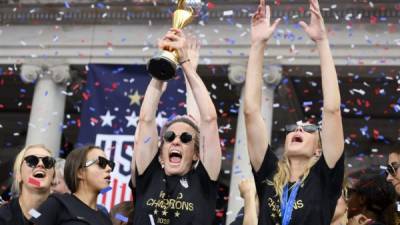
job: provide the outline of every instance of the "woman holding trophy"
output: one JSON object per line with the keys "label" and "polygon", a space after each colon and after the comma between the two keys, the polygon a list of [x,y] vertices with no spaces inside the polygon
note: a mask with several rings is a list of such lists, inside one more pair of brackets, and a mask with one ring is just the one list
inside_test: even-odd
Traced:
{"label": "woman holding trophy", "polygon": [[217,194],[217,181],[221,165],[221,151],[218,131],[216,110],[206,88],[198,74],[189,56],[188,42],[182,30],[175,28],[171,28],[159,43],[160,48],[167,51],[173,51],[166,55],[173,55],[177,56],[176,60],[183,69],[188,89],[188,94],[192,94],[192,102],[187,102],[188,112],[198,111],[199,118],[195,120],[189,116],[178,116],[165,124],[158,137],[156,118],[157,107],[166,84],[165,79],[152,78],[146,91],[140,112],[138,127],[135,136],[134,156],[132,163],[132,183],[135,193],[135,207],[134,224],[155,224],[184,225],[188,224],[199,225],[211,225],[214,219]]}

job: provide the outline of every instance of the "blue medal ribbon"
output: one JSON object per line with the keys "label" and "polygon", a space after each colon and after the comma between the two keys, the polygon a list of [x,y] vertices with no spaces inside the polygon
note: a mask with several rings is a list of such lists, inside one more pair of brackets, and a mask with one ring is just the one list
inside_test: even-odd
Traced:
{"label": "blue medal ribbon", "polygon": [[291,192],[289,197],[288,195],[289,189],[288,184],[285,185],[281,202],[281,203],[282,225],[288,225],[290,222],[294,206],[295,200],[301,183],[302,182],[298,181],[294,184],[293,190]]}

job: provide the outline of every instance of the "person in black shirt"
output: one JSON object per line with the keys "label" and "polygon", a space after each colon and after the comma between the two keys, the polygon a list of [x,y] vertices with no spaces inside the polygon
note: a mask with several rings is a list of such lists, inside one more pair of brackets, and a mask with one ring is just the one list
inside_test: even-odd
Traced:
{"label": "person in black shirt", "polygon": [[391,184],[395,190],[397,196],[397,200],[392,206],[392,212],[388,212],[389,216],[393,222],[393,224],[400,225],[400,174],[399,170],[400,166],[400,146],[393,146],[393,150],[389,153],[388,160],[388,164],[386,170],[386,180],[391,183]]}
{"label": "person in black shirt", "polygon": [[385,221],[385,211],[390,205],[394,203],[395,199],[395,193],[391,185],[387,182],[383,176],[374,174],[363,174],[359,180],[352,189],[349,189],[348,212],[348,217],[351,218],[356,216],[360,214],[364,216],[365,220],[370,219],[372,224],[386,224],[390,221]]}
{"label": "person in black shirt", "polygon": [[32,210],[36,209],[38,206],[46,200],[50,193],[50,186],[55,174],[54,166],[55,162],[55,159],[51,157],[51,151],[42,145],[31,145],[26,147],[18,154],[14,163],[13,172],[14,176],[13,187],[12,186],[13,197],[11,201],[0,208],[0,225],[12,224],[15,225],[26,225],[31,224],[29,220],[34,214]]}
{"label": "person in black shirt", "polygon": [[107,214],[98,209],[96,202],[99,194],[102,190],[106,190],[109,186],[110,182],[110,174],[113,169],[115,164],[107,159],[103,150],[95,146],[86,146],[73,150],[67,157],[64,170],[64,177],[71,194],[67,193],[62,194],[58,193],[52,194],[37,210],[41,215],[36,218],[30,218],[35,225],[77,225],[81,224],[102,225],[112,225],[111,221]]}
{"label": "person in black shirt", "polygon": [[188,43],[183,32],[177,29],[171,29],[159,43],[161,49],[173,49],[178,53],[181,66],[185,74],[186,81],[192,92],[195,104],[188,102],[188,111],[193,110],[194,105],[198,108],[199,120],[195,121],[190,116],[179,116],[165,124],[160,133],[161,141],[159,146],[156,120],[155,116],[165,82],[153,78],[148,86],[141,108],[138,129],[135,136],[134,157],[132,163],[132,182],[135,192],[135,200],[134,223],[142,225],[151,224],[185,225],[189,224],[198,225],[211,225],[215,214],[217,191],[217,181],[221,165],[221,153],[217,123],[217,116],[215,108],[205,86],[197,73],[192,61],[188,55]]}
{"label": "person in black shirt", "polygon": [[320,56],[323,99],[322,131],[317,125],[306,123],[300,123],[286,127],[287,133],[284,146],[284,153],[280,161],[269,147],[269,139],[261,111],[262,83],[264,52],[268,40],[272,35],[281,19],[270,24],[270,7],[265,5],[265,1],[261,0],[257,10],[252,18],[251,31],[251,45],[244,94],[244,109],[248,151],[256,184],[257,191],[260,201],[259,224],[306,225],[312,224],[329,225],[333,215],[337,201],[340,195],[344,173],[344,142],[340,106],[340,95],[337,76],[329,45],[328,36],[320,11],[318,0],[310,0],[311,21],[308,25],[304,22],[299,23],[306,33],[316,44],[317,50]]}

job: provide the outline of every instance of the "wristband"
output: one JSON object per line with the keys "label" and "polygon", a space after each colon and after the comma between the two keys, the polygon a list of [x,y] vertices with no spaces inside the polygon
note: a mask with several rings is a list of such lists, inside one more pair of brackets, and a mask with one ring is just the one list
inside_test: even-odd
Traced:
{"label": "wristband", "polygon": [[190,62],[190,59],[185,59],[187,60],[184,60],[180,62],[179,61],[179,65],[182,65],[187,62]]}

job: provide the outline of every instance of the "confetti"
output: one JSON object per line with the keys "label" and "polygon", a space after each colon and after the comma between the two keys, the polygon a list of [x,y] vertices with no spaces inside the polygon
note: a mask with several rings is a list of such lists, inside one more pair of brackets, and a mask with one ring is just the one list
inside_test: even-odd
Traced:
{"label": "confetti", "polygon": [[30,209],[32,210],[28,210],[30,211],[28,212],[32,217],[36,219],[40,217],[41,216],[41,212],[40,214],[37,210],[34,209]]}
{"label": "confetti", "polygon": [[104,194],[110,191],[111,189],[112,191],[112,187],[108,186],[110,187],[105,188],[100,191],[100,194]]}
{"label": "confetti", "polygon": [[121,221],[127,223],[129,219],[123,215],[119,213],[117,213],[115,217],[116,219]]}
{"label": "confetti", "polygon": [[28,180],[28,184],[29,183],[35,186],[40,187],[41,186],[41,182],[38,180],[34,178],[30,177]]}
{"label": "confetti", "polygon": [[149,218],[151,223],[151,225],[155,225],[155,224],[154,220],[153,215],[149,214]]}

